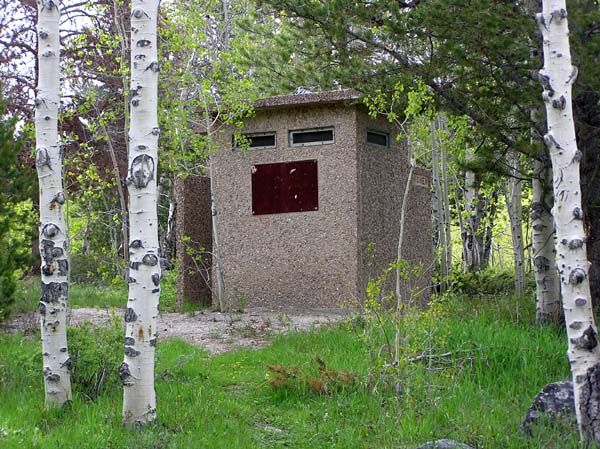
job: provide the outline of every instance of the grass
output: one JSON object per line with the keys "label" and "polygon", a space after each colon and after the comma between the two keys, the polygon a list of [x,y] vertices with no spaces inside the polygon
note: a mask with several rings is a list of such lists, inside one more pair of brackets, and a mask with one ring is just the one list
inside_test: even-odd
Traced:
{"label": "grass", "polygon": [[[379,377],[378,362],[370,358],[365,333],[369,328],[357,321],[310,333],[294,333],[276,338],[271,346],[260,350],[245,350],[214,356],[178,340],[162,342],[157,349],[157,370],[158,422],[140,430],[126,430],[121,425],[121,391],[116,382],[110,385],[92,402],[77,387],[72,406],[65,410],[44,411],[39,341],[18,335],[0,335],[0,448],[134,448],[138,449],[199,448],[343,448],[413,448],[427,440],[449,438],[465,441],[478,448],[545,448],[568,449],[581,447],[571,426],[558,427],[540,426],[531,438],[518,434],[518,427],[533,397],[546,383],[566,378],[569,374],[563,331],[552,328],[537,328],[532,325],[532,300],[505,298],[464,298],[454,297],[437,306],[436,311],[406,325],[406,350],[411,356],[433,350],[437,353],[452,352],[435,371],[428,363],[409,363],[402,369],[402,394],[398,399]],[[315,354],[331,368],[353,373],[358,382],[335,390],[328,394],[315,394],[303,380],[272,388],[268,366],[298,367],[301,373],[315,373]],[[373,341],[381,341],[376,329],[371,336]],[[115,340],[114,351],[121,351],[120,342]],[[94,362],[90,360],[84,369],[94,369]],[[379,388],[373,392],[373,377]]]}
{"label": "grass", "polygon": [[[125,308],[128,296],[127,286],[123,280],[123,284],[113,285],[106,285],[71,283],[69,291],[69,303],[72,308],[81,308],[85,307],[106,309],[119,308]],[[37,308],[40,295],[40,282],[38,277],[29,277],[21,280],[15,294],[15,301],[10,308],[12,313],[21,313],[31,311]],[[176,278],[177,274],[175,270],[165,272],[161,285],[161,310],[167,312],[190,312],[203,309],[201,306],[187,303],[180,307],[176,301]]]}

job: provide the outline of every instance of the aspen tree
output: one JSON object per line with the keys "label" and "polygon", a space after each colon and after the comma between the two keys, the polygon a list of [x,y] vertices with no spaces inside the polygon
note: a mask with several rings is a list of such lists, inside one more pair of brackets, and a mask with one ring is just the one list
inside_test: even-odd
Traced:
{"label": "aspen tree", "polygon": [[537,324],[559,323],[562,318],[562,312],[560,308],[560,284],[555,263],[554,223],[550,208],[552,201],[552,194],[550,188],[552,181],[552,174],[546,152],[541,151],[542,160],[534,160],[534,175],[532,179],[532,195],[531,214],[533,261],[536,286],[536,320]]}
{"label": "aspen tree", "polygon": [[35,103],[36,165],[39,182],[40,235],[41,275],[42,294],[39,304],[46,406],[60,406],[71,400],[71,389],[70,378],[71,362],[68,351],[66,330],[68,305],[69,268],[67,226],[62,208],[66,199],[63,191],[62,168],[62,157],[58,132],[58,115],[60,99],[60,52],[59,33],[60,13],[58,1],[50,0],[38,0],[38,21],[37,25],[38,45],[38,88]]}
{"label": "aspen tree", "polygon": [[130,239],[129,292],[127,307],[125,314],[126,331],[125,340],[125,357],[118,373],[124,385],[123,420],[126,425],[143,425],[156,419],[156,397],[154,387],[154,361],[157,338],[157,322],[161,273],[158,234],[157,203],[157,171],[159,131],[157,109],[157,90],[159,66],[157,51],[157,20],[159,0],[133,0],[131,7],[131,75],[128,174]]}
{"label": "aspen tree", "polygon": [[553,212],[556,228],[556,241],[557,261],[562,289],[563,305],[568,338],[568,356],[572,373],[577,420],[581,436],[600,442],[599,402],[598,391],[600,379],[600,353],[596,326],[593,313],[589,282],[589,263],[587,258],[584,231],[579,168],[582,154],[577,148],[571,98],[572,87],[577,75],[577,70],[571,63],[567,14],[565,0],[544,0],[542,13],[535,15],[543,36],[544,65],[538,75],[543,88],[543,98],[546,106],[547,130],[544,140],[550,151],[553,173],[554,204]]}

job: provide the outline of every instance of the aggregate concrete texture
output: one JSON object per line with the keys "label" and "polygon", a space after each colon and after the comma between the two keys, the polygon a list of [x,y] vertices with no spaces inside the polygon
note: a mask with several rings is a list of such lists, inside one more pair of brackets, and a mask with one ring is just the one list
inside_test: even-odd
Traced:
{"label": "aggregate concrete texture", "polygon": [[[227,305],[232,309],[259,307],[275,310],[287,310],[353,307],[363,300],[368,280],[381,274],[397,257],[401,209],[409,169],[406,141],[398,138],[399,130],[382,118],[372,119],[359,101],[360,95],[352,90],[274,97],[257,102],[255,115],[246,121],[242,133],[276,133],[275,148],[241,150],[233,148],[233,130],[223,127],[217,135],[223,149],[212,156],[221,257]],[[318,160],[318,211],[252,215],[252,173],[254,165],[296,161]],[[409,191],[402,256],[413,267],[420,266],[423,274],[403,284],[403,296],[410,299],[414,291],[426,291],[431,282],[433,255],[431,233],[430,172],[416,167]],[[182,221],[182,232],[209,247],[210,220],[209,183],[204,180],[202,186],[188,180],[178,192],[178,227]],[[289,131],[325,128],[334,128],[334,143],[292,147],[289,142]],[[181,279],[182,299],[202,296],[205,303],[208,287],[200,287],[201,279],[197,276],[192,280]],[[389,147],[383,147],[367,143],[367,130],[388,133]],[[393,289],[393,275],[385,285]],[[182,219],[179,213],[184,208]]]}

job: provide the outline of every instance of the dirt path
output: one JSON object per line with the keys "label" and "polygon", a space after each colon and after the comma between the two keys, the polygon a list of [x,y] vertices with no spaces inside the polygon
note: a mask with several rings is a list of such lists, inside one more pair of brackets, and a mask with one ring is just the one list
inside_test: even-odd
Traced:
{"label": "dirt path", "polygon": [[[214,312],[174,313],[161,313],[158,321],[159,339],[178,337],[190,343],[201,347],[215,354],[229,351],[242,347],[258,348],[267,345],[271,336],[295,330],[305,330],[335,323],[345,316],[344,312],[337,310],[280,313],[255,309],[250,309],[243,313],[235,313],[227,314]],[[104,324],[110,321],[113,314],[124,316],[121,308],[114,311],[90,308],[72,309],[71,324],[76,325],[89,321],[98,324]],[[38,329],[37,313],[33,312],[15,315],[10,321],[0,327],[1,332],[31,332]]]}

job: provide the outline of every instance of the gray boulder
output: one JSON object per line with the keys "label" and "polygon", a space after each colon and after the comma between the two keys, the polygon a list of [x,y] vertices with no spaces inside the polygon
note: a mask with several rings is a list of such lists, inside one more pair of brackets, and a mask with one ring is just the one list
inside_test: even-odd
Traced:
{"label": "gray boulder", "polygon": [[550,420],[550,424],[560,418],[575,419],[575,410],[573,386],[571,381],[566,381],[547,384],[534,399],[521,426],[521,430],[527,434],[531,433],[532,426],[538,422],[544,416]]}

